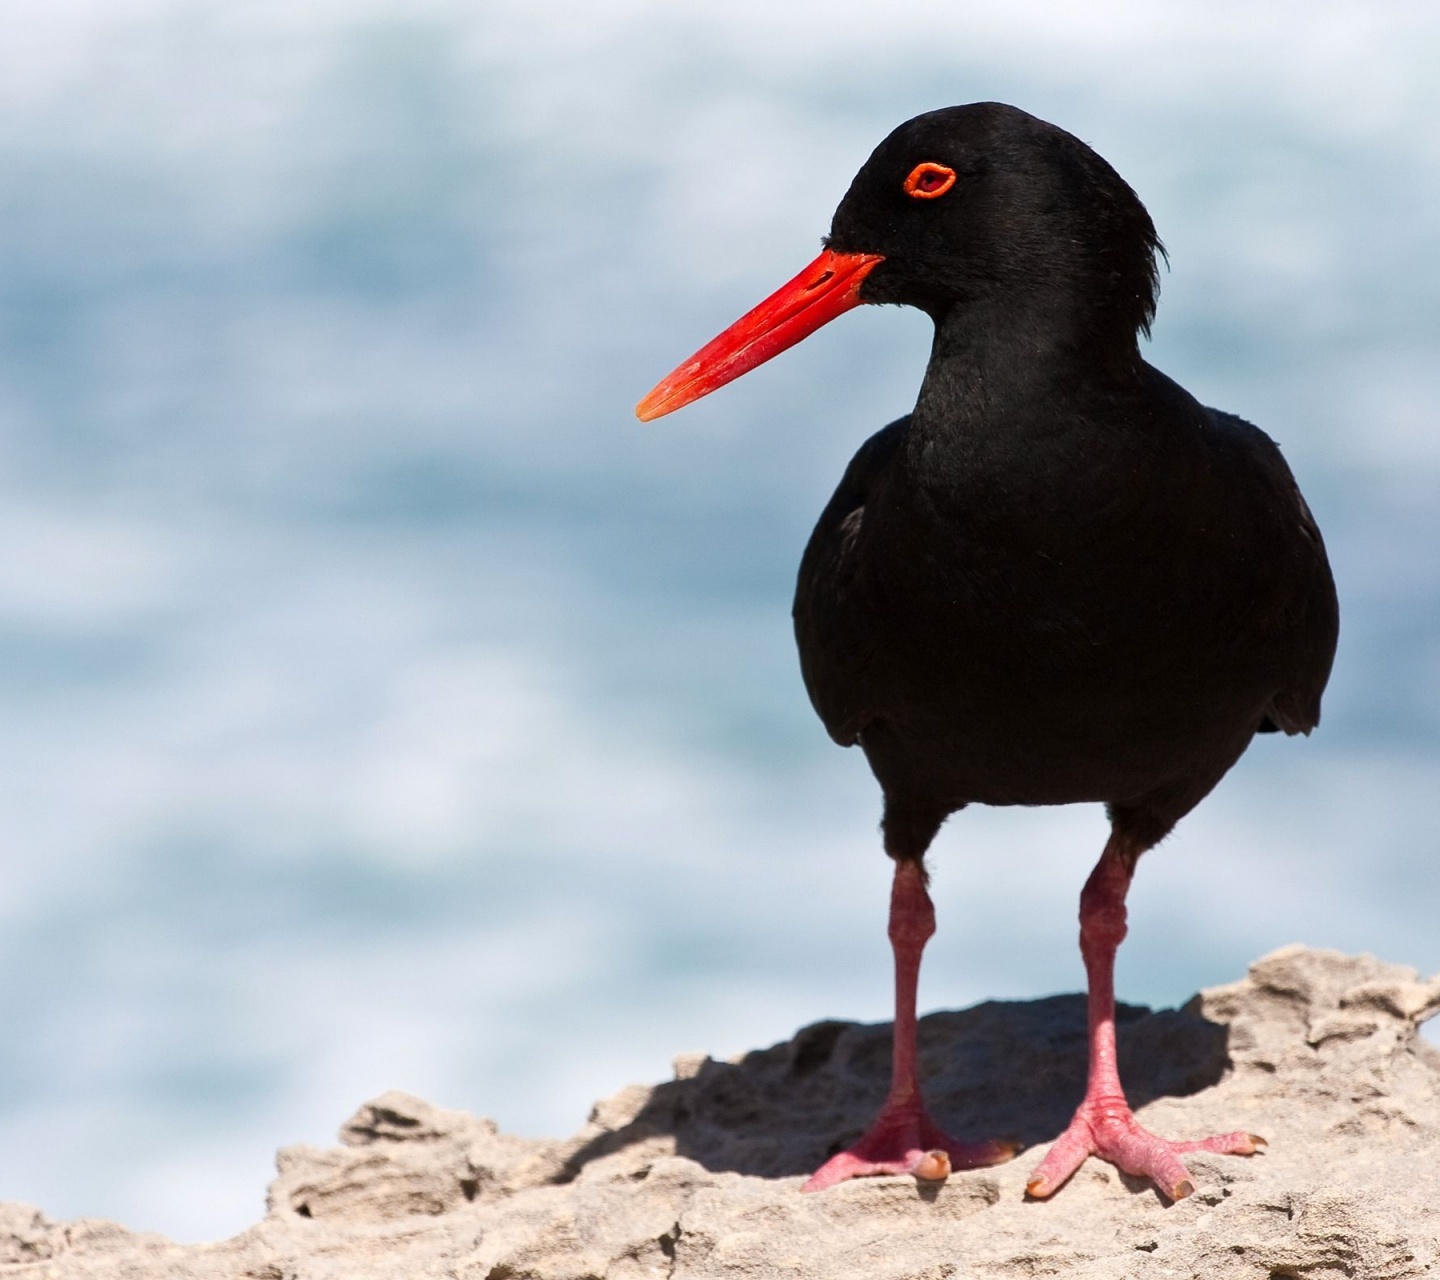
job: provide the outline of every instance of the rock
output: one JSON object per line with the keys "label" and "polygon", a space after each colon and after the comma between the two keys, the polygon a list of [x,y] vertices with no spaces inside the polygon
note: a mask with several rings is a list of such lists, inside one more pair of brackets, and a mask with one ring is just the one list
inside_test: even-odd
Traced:
{"label": "rock", "polygon": [[[1175,1137],[1243,1127],[1266,1135],[1272,1145],[1258,1157],[1189,1156],[1197,1194],[1177,1204],[1092,1159],[1053,1201],[1027,1202],[1022,1189],[1038,1150],[998,1168],[956,1174],[939,1187],[900,1177],[854,1181],[812,1197],[798,1192],[803,1175],[863,1129],[886,1089],[890,1027],[818,1022],[785,1043],[724,1063],[696,1055],[677,1059],[673,1081],[632,1087],[596,1105],[586,1126],[570,1140],[531,1142],[500,1133],[492,1122],[392,1092],[365,1104],[340,1130],[340,1148],[281,1150],[264,1221],[228,1242],[184,1247],[103,1222],[54,1223],[25,1205],[0,1208],[0,1276],[142,1280],[423,1280],[447,1276],[476,1280],[859,1280],[932,1280],[973,1275],[1066,1276],[1095,1280],[1338,1278],[1393,1280],[1431,1273],[1440,1255],[1440,1055],[1416,1037],[1417,1024],[1440,1008],[1440,982],[1367,957],[1289,947],[1256,961],[1243,981],[1202,992],[1180,1011],[1119,1010],[1122,1069],[1147,1126]],[[959,1136],[1010,1135],[1038,1148],[1058,1134],[1084,1089],[1085,1001],[1068,996],[933,1014],[921,1021],[921,1057],[936,1116]]]}

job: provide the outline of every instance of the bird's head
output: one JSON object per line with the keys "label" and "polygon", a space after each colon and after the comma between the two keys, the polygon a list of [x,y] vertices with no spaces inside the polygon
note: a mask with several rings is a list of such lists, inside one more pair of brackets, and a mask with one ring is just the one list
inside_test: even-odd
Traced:
{"label": "bird's head", "polygon": [[861,168],[835,213],[823,253],[807,268],[671,373],[636,408],[646,421],[688,404],[772,357],[861,302],[918,306],[939,322],[956,309],[995,302],[991,315],[1039,309],[1079,332],[1131,342],[1153,317],[1158,287],[1155,255],[1162,250],[1150,218],[1134,192],[1102,158],[1074,136],[1011,106],[983,102],[925,113],[902,124],[880,144]]}

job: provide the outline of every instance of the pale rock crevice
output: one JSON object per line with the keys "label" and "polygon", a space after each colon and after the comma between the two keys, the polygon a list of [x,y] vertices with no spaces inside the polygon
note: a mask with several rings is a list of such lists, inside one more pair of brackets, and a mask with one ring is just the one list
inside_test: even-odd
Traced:
{"label": "pale rock crevice", "polygon": [[1081,996],[986,1004],[921,1020],[921,1061],[936,1116],[960,1137],[1013,1136],[1034,1147],[1006,1166],[955,1174],[940,1188],[897,1177],[854,1181],[817,1195],[800,1195],[802,1175],[862,1129],[885,1090],[890,1027],[822,1021],[789,1041],[726,1063],[686,1054],[667,1083],[630,1087],[596,1105],[587,1124],[570,1139],[529,1141],[499,1132],[493,1122],[394,1092],[369,1101],[340,1129],[340,1147],[282,1149],[264,1220],[230,1241],[186,1247],[99,1221],[56,1223],[26,1205],[0,1206],[0,1279],[221,1280],[851,1280],[942,1280],[973,1276],[1064,1276],[1087,1280],[1398,1280],[1440,1272],[1440,1053],[1416,1036],[1417,1025],[1440,1008],[1440,981],[1373,959],[1290,946],[1258,960],[1242,981],[1200,993],[1181,1011],[1119,1010],[1122,1068],[1147,1127],[1176,1138],[1239,1128],[1264,1134],[1271,1146],[1251,1159],[1203,1154],[1188,1157],[1197,1194],[1171,1206],[1149,1187],[1091,1159],[1052,1201],[1026,1201],[1024,1178],[1083,1092],[1085,1018]]}

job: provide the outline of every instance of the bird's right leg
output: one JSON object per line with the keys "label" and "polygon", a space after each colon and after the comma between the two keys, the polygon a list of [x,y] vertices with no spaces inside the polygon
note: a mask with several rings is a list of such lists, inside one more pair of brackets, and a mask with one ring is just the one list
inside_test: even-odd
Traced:
{"label": "bird's right leg", "polygon": [[1000,1141],[961,1143],[950,1137],[931,1120],[924,1105],[918,1077],[917,1050],[917,991],[919,970],[924,946],[935,930],[934,908],[926,888],[926,876],[920,859],[896,858],[888,931],[895,959],[896,1005],[893,1036],[891,1088],[886,1100],[870,1128],[852,1147],[833,1156],[804,1184],[803,1191],[818,1191],[853,1177],[883,1174],[909,1174],[928,1179],[944,1178],[952,1168],[974,1168],[1002,1162],[1015,1154],[1016,1144]]}

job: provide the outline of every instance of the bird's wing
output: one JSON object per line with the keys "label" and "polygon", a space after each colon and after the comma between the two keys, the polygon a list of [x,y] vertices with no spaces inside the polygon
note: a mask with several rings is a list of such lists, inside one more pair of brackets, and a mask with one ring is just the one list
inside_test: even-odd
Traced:
{"label": "bird's wing", "polygon": [[812,703],[833,739],[844,746],[854,745],[873,711],[867,706],[868,672],[879,641],[875,611],[862,600],[864,559],[861,549],[867,501],[886,480],[910,420],[907,415],[877,432],[857,451],[813,531],[799,570],[793,614],[802,672]]}
{"label": "bird's wing", "polygon": [[1263,432],[1236,416],[1212,409],[1211,413],[1227,427],[1243,432],[1262,467],[1276,512],[1282,523],[1288,553],[1280,567],[1286,576],[1285,643],[1285,672],[1283,682],[1268,706],[1259,731],[1307,735],[1320,723],[1321,699],[1330,674],[1338,638],[1339,610],[1334,582],[1320,530],[1278,446]]}

